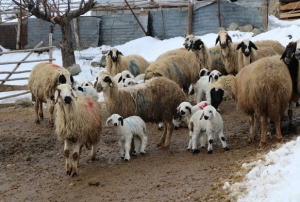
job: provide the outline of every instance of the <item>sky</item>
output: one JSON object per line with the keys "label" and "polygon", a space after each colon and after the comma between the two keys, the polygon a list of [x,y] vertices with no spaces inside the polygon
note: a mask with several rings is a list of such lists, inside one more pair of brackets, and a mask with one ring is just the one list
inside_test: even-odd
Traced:
{"label": "sky", "polygon": [[[279,149],[269,152],[263,159],[246,164],[243,164],[241,169],[250,169],[249,173],[245,175],[243,181],[232,184],[225,182],[223,189],[228,191],[232,197],[236,197],[239,202],[253,201],[276,202],[300,202],[300,136],[297,139],[284,144]],[[234,42],[239,42],[245,39],[250,39],[254,42],[260,40],[265,40],[269,39],[278,41],[285,46],[291,41],[295,41],[300,39],[300,20],[290,22],[278,20],[275,16],[269,16],[268,32],[252,37],[252,33],[248,33],[236,31],[230,31],[228,32]],[[150,37],[143,37],[117,46],[114,46],[125,55],[132,54],[136,54],[140,55],[150,62],[155,61],[158,56],[167,51],[183,47],[184,37],[177,37],[164,40],[160,40]],[[100,47],[93,47],[80,51],[75,51],[76,63],[80,65],[82,72],[75,76],[74,78],[79,84],[87,80],[93,82],[100,72],[106,70],[106,68],[95,68],[91,66],[91,61],[84,58],[101,58],[103,50],[109,50],[110,46],[104,45]],[[29,53],[11,53],[0,56],[0,62],[10,62],[22,60]],[[218,34],[212,33],[201,36],[197,36],[209,47],[214,46]],[[62,61],[61,54],[59,49],[54,49],[53,53],[54,63],[58,65],[62,65]],[[41,54],[34,53],[26,60],[48,59],[48,53],[45,52]],[[27,94],[15,98],[11,98],[4,100],[0,100],[0,103],[14,103],[16,99],[27,97],[31,99],[31,95]],[[17,71],[27,70],[31,70],[36,63],[25,63],[21,65]],[[5,84],[16,85],[23,85],[27,84],[27,80],[5,82]],[[13,92],[6,92],[0,93],[0,98],[8,95],[20,93],[25,91],[15,91]],[[24,73],[15,75],[10,78],[17,78],[28,77],[30,73]],[[5,71],[10,71],[17,65],[2,65],[1,68],[5,67]],[[103,102],[103,96],[100,92],[98,101]],[[0,46],[4,52],[9,51],[0,44]],[[0,74],[1,80],[8,75]]]}

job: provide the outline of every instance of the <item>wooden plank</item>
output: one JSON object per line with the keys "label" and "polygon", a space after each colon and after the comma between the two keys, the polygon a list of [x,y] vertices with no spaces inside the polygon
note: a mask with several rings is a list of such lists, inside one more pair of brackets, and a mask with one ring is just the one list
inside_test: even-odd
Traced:
{"label": "wooden plank", "polygon": [[281,11],[285,10],[289,10],[298,9],[300,8],[300,3],[298,2],[291,2],[293,3],[284,4],[286,5],[281,5],[280,8]]}
{"label": "wooden plank", "polygon": [[[38,60],[32,60],[24,61],[10,62],[0,62],[0,65],[12,64],[25,63],[39,62],[42,61],[49,61],[49,59],[42,59]],[[53,59],[51,60],[55,60],[57,59]]]}
{"label": "wooden plank", "polygon": [[21,78],[7,79],[0,79],[0,81],[11,81],[22,80],[26,80],[29,78],[27,77],[23,77]]}
{"label": "wooden plank", "polygon": [[289,13],[280,13],[279,17],[280,15],[280,19],[283,18],[300,17],[300,13],[293,13],[295,14]]}
{"label": "wooden plank", "polygon": [[13,51],[1,52],[0,55],[14,53],[26,52],[35,51],[40,51],[49,50],[51,48],[56,48],[56,46],[49,46],[47,47],[43,47],[32,49],[19,50]]}
{"label": "wooden plank", "polygon": [[268,0],[262,0],[262,5],[261,3],[262,11],[262,18],[263,32],[267,32],[268,30],[268,8],[267,6]]}
{"label": "wooden plank", "polygon": [[0,85],[0,92],[14,91],[19,90],[28,90],[28,89],[27,85],[19,86],[21,85]]}
{"label": "wooden plank", "polygon": [[[30,70],[25,70],[23,71],[13,72],[14,75],[15,74],[28,73],[32,71]],[[0,74],[8,74],[13,73],[10,71],[2,71],[4,72],[0,72]]]}
{"label": "wooden plank", "polygon": [[26,92],[16,94],[8,96],[2,97],[1,96],[0,100],[8,99],[7,98],[15,97],[26,94],[30,93],[30,91],[26,91]]}

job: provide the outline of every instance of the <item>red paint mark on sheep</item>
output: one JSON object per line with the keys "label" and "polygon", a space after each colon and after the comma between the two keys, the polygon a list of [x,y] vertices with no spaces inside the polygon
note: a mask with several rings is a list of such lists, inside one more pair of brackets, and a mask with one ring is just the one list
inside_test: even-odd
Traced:
{"label": "red paint mark on sheep", "polygon": [[101,121],[100,115],[97,113],[96,112],[94,108],[94,104],[92,100],[91,99],[91,98],[86,97],[86,102],[85,107],[93,116],[97,121]]}
{"label": "red paint mark on sheep", "polygon": [[49,62],[45,63],[48,64],[49,64],[54,68],[62,68],[60,66]]}
{"label": "red paint mark on sheep", "polygon": [[87,103],[86,108],[91,108],[89,109],[93,108],[93,104],[94,104],[90,99],[90,98],[85,99],[87,100]]}
{"label": "red paint mark on sheep", "polygon": [[208,107],[208,103],[206,102],[204,103],[203,104],[198,106],[199,108],[199,109],[203,110],[207,105]]}

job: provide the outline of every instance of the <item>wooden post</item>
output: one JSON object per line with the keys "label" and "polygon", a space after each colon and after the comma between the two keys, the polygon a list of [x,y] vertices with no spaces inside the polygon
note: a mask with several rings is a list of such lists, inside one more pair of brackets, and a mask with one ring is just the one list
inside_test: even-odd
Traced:
{"label": "wooden post", "polygon": [[20,40],[21,26],[21,22],[22,24],[21,19],[21,15],[22,14],[18,13],[18,17],[17,32],[16,45],[16,49],[19,50],[20,48]]}
{"label": "wooden post", "polygon": [[221,21],[221,17],[220,4],[220,0],[218,0],[218,17],[219,27],[221,27],[222,26]]}
{"label": "wooden post", "polygon": [[73,18],[74,32],[76,43],[77,49],[80,49],[80,44],[79,35],[79,31],[78,27],[77,18]]}
{"label": "wooden post", "polygon": [[262,6],[261,4],[262,10],[262,14],[263,28],[263,32],[269,31],[268,30],[268,14],[267,1],[269,0],[262,0]]}
{"label": "wooden post", "polygon": [[49,41],[49,62],[52,63],[53,57],[53,52],[52,48],[50,48],[52,45],[53,34],[54,26],[52,25],[50,25]]}
{"label": "wooden post", "polygon": [[188,6],[188,33],[189,35],[192,34],[192,18],[193,8],[193,4],[189,3]]}

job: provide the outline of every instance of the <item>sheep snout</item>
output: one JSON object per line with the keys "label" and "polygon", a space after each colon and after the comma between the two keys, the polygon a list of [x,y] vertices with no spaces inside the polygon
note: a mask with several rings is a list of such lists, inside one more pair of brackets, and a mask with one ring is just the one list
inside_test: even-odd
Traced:
{"label": "sheep snout", "polygon": [[67,96],[64,98],[64,102],[67,104],[70,104],[72,100],[73,99],[69,96]]}

